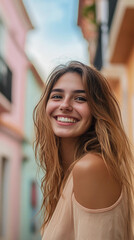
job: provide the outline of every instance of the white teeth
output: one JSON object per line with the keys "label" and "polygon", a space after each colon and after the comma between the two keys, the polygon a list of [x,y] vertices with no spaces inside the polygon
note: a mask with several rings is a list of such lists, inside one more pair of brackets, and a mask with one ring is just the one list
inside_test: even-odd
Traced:
{"label": "white teeth", "polygon": [[57,117],[57,121],[64,122],[75,123],[77,121],[73,118],[61,117]]}

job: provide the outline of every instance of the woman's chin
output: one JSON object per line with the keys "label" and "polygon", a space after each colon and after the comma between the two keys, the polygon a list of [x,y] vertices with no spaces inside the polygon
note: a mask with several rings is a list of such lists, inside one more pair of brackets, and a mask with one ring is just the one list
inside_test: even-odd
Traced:
{"label": "woman's chin", "polygon": [[53,133],[58,137],[63,138],[76,138],[77,137],[76,134],[72,134],[67,132],[57,132]]}

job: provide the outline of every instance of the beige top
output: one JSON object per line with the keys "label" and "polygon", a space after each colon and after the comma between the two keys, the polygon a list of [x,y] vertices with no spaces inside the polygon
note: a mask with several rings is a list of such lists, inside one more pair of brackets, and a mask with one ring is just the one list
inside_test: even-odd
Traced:
{"label": "beige top", "polygon": [[129,240],[127,234],[127,229],[126,225],[127,217],[127,210],[125,197],[125,193],[126,192],[122,191],[121,195],[117,201],[111,206],[107,208],[99,209],[95,210],[86,208],[80,205],[76,200],[73,193],[73,178],[72,173],[69,176],[64,188],[63,193],[59,200],[55,210],[51,219],[49,223],[46,227],[42,236],[42,240]]}

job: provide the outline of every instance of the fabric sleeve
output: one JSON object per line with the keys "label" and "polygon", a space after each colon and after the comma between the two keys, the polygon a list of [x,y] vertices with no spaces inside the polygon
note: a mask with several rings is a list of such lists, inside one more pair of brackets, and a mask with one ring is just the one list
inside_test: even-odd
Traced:
{"label": "fabric sleeve", "polygon": [[101,209],[97,210],[88,209],[79,204],[75,198],[74,194],[72,195],[73,209],[74,229],[75,240],[125,240],[125,234],[123,228],[122,228],[124,224],[123,223],[122,215],[120,206],[121,198],[121,196],[115,204],[108,208]]}

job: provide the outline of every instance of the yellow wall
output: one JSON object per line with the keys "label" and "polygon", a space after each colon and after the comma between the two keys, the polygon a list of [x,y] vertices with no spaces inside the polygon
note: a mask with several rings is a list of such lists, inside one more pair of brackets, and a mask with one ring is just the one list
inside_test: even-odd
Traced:
{"label": "yellow wall", "polygon": [[134,111],[134,103],[132,105],[132,101],[133,103],[134,101],[134,45],[133,48],[131,52],[128,60],[127,64],[126,68],[127,66],[128,82],[128,108],[129,112],[128,110],[129,116],[128,115],[129,123],[129,132],[130,140],[134,142],[134,134],[133,136],[134,132],[134,124],[133,120],[134,121],[133,117]]}

